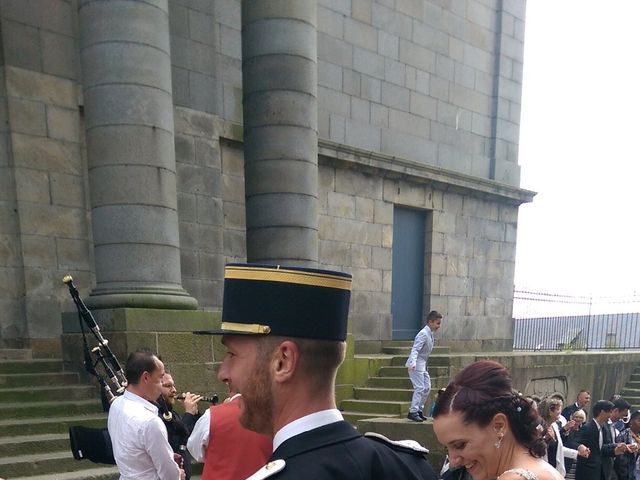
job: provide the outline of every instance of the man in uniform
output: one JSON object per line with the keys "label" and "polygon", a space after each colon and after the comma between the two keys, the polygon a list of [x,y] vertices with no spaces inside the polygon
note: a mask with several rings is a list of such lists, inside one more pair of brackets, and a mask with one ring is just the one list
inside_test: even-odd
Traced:
{"label": "man in uniform", "polygon": [[221,330],[197,333],[221,334],[227,352],[218,374],[219,379],[242,394],[240,423],[246,428],[272,437],[274,450],[269,463],[250,478],[358,480],[407,479],[435,480],[436,476],[424,457],[427,451],[415,442],[392,442],[381,436],[363,436],[344,420],[336,406],[334,393],[336,373],[344,358],[351,283],[351,276],[343,273],[303,268],[232,264],[226,266]]}

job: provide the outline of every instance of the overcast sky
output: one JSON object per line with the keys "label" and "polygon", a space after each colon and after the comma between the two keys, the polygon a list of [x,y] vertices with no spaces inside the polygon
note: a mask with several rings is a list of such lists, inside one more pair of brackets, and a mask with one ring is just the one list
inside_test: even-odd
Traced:
{"label": "overcast sky", "polygon": [[640,156],[638,144],[640,137],[640,0],[528,0],[527,4],[522,109],[519,160],[521,167],[521,187],[538,192],[533,202],[520,207],[516,263],[516,288],[584,295],[623,295],[640,294]]}

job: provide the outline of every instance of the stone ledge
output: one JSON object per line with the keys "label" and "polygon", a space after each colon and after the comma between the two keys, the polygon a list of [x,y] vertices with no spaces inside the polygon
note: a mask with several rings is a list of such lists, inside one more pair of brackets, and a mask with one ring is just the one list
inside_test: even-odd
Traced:
{"label": "stone ledge", "polygon": [[536,193],[525,189],[488,179],[472,176],[419,162],[380,153],[373,152],[326,140],[320,138],[318,154],[325,157],[331,162],[348,162],[357,165],[365,170],[369,167],[377,172],[383,171],[384,178],[403,178],[410,177],[414,180],[421,183],[433,183],[445,190],[459,191],[476,196],[494,198],[516,205],[531,202]]}

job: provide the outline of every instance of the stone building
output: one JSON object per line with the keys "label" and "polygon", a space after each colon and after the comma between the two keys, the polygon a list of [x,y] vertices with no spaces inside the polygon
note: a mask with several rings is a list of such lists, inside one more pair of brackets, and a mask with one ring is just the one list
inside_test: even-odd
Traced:
{"label": "stone building", "polygon": [[353,272],[351,327],[357,350],[371,351],[381,340],[411,338],[428,310],[437,308],[446,318],[440,337],[455,349],[511,349],[512,339],[512,300],[518,205],[531,200],[534,193],[519,188],[518,148],[525,7],[523,0],[5,0],[0,3],[1,63],[0,94],[0,347],[30,347],[38,355],[60,355],[61,313],[74,308],[60,279],[69,272],[93,309],[138,308],[211,312],[221,309],[223,265],[233,260],[310,265]]}

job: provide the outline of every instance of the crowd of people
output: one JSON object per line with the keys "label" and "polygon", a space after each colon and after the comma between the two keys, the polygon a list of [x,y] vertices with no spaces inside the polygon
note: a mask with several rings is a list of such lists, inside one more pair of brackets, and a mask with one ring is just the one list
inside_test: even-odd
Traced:
{"label": "crowd of people", "polygon": [[[187,392],[183,401],[185,413],[179,416],[174,409],[177,391],[173,378],[159,357],[144,349],[130,354],[125,367],[128,389],[111,404],[108,427],[121,480],[184,480],[190,477],[191,459],[204,463],[203,480],[317,479],[374,480],[406,479],[435,480],[439,478],[427,460],[428,450],[413,440],[393,441],[379,434],[361,434],[343,418],[335,403],[335,377],[344,358],[351,282],[348,274],[314,269],[232,264],[226,266],[221,328],[193,333],[220,335],[227,352],[218,370],[218,379],[229,387],[229,399],[199,414],[198,396]],[[514,389],[507,368],[493,361],[477,361],[460,370],[445,389],[440,390],[431,411],[434,432],[449,454],[440,478],[448,480],[557,480],[574,476],[578,480],[640,480],[640,468],[637,463],[640,428],[640,410],[629,414],[630,404],[620,397],[594,402],[587,422],[587,407],[591,400],[588,390],[579,391],[575,404],[564,407],[564,398],[557,394],[542,399],[524,396]],[[442,314],[430,312],[425,329],[419,332],[406,365],[414,388],[409,420],[422,423],[430,386],[426,363],[433,346],[433,334],[442,324]]]}

